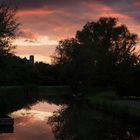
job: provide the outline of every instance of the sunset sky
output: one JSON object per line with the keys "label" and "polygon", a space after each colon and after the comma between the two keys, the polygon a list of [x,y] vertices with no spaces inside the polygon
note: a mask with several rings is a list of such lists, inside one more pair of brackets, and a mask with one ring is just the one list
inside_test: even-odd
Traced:
{"label": "sunset sky", "polygon": [[[20,18],[18,19],[21,24],[19,33],[19,37],[13,43],[17,45],[16,55],[23,57],[27,57],[32,54],[35,55],[36,62],[37,61],[51,62],[49,56],[53,53],[57,45],[59,40],[66,38],[74,37],[76,31],[82,29],[83,25],[88,21],[94,21],[103,16],[109,17],[111,16],[119,18],[121,24],[125,24],[129,27],[130,31],[136,33],[140,36],[140,0],[4,0],[13,5],[15,5],[18,7],[18,11],[17,16]],[[2,2],[3,0],[0,0]]]}

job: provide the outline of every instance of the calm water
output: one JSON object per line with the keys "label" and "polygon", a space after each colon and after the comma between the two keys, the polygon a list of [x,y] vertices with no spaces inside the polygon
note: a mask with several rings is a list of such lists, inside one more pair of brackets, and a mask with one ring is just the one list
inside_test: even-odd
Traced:
{"label": "calm water", "polygon": [[40,140],[38,139],[45,140],[55,140],[54,136],[51,130],[51,127],[47,124],[48,118],[48,117],[52,116],[54,111],[60,108],[61,107],[53,104],[50,104],[46,102],[39,102],[35,104],[25,108],[23,108],[17,111],[10,113],[10,115],[13,119],[14,117],[14,131],[13,133],[1,134],[0,136],[0,140]]}
{"label": "calm water", "polygon": [[[32,94],[12,94],[8,95],[2,94],[4,95],[0,95],[0,114],[9,114],[14,120],[14,126],[10,128],[0,127],[0,129],[4,129],[6,133],[0,133],[0,140],[94,140],[140,140],[140,129],[139,122],[129,121],[128,122],[127,117],[123,119],[106,114],[100,111],[95,110],[87,105],[87,102],[83,100],[81,101],[70,100],[69,98],[63,97],[49,97],[44,94],[40,95]],[[8,132],[9,129],[9,134]]]}

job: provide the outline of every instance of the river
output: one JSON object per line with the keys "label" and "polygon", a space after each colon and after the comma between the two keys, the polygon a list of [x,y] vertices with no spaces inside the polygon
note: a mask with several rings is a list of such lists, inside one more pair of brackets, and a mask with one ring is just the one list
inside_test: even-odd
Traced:
{"label": "river", "polygon": [[0,113],[5,114],[9,116],[14,119],[14,124],[9,126],[0,126],[1,132],[0,136],[0,140],[94,140],[140,140],[140,128],[138,123],[133,121],[132,122],[127,120],[127,115],[125,119],[122,119],[92,108],[90,108],[85,100],[73,100],[66,97],[62,96],[57,97],[53,96],[52,97],[48,96],[44,93],[44,95],[28,94],[21,94],[1,96],[0,101]]}

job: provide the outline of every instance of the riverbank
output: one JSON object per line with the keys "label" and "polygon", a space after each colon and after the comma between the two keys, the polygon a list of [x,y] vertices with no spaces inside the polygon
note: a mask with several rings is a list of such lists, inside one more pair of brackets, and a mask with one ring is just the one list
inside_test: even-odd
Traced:
{"label": "riverbank", "polygon": [[[121,98],[116,95],[114,91],[109,91],[104,91],[103,92],[99,91],[94,91],[94,94],[87,94],[86,97],[88,100],[90,106],[95,109],[100,110],[104,112],[109,113],[113,115],[122,117],[127,119],[130,118],[136,118],[140,119],[140,99],[138,98],[132,99],[134,98],[128,99],[130,98]],[[72,91],[70,87],[68,86],[1,86],[0,89],[0,97],[6,96],[9,97],[9,95],[17,97],[17,95],[21,94],[25,95],[29,94],[30,96],[47,97],[45,96],[56,97],[63,96],[72,95]]]}
{"label": "riverbank", "polygon": [[103,91],[105,92],[100,92],[96,94],[92,95],[89,95],[88,97],[89,105],[95,109],[100,110],[101,110],[112,115],[122,117],[126,119],[136,119],[136,120],[140,119],[140,99],[138,98],[133,99],[120,97],[117,96],[114,91]]}
{"label": "riverbank", "polygon": [[40,94],[38,95],[47,94],[49,96],[57,96],[69,94],[71,93],[71,90],[69,86],[38,86],[33,85],[29,86],[0,86],[0,95],[3,94],[22,93],[27,93],[25,94],[31,93],[29,94],[33,93]]}

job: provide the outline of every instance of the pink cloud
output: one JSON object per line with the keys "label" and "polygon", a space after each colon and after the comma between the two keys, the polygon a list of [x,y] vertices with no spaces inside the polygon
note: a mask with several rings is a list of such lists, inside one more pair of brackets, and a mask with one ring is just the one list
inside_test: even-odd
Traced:
{"label": "pink cloud", "polygon": [[110,12],[102,13],[98,16],[103,17],[116,17],[120,19],[128,19],[130,17],[127,15],[115,12],[112,11],[110,14]]}
{"label": "pink cloud", "polygon": [[101,12],[101,10],[105,11],[109,11],[113,9],[111,7],[100,3],[94,2],[83,2],[83,4],[82,2],[83,6],[85,6],[91,9],[95,9],[99,10],[99,8]]}
{"label": "pink cloud", "polygon": [[[79,1],[78,4],[66,6],[67,7],[63,6],[56,7],[58,6],[43,5],[41,9],[41,7],[32,9],[19,10],[18,14],[16,15],[20,16],[20,20],[22,24],[22,39],[23,37],[29,40],[37,40],[39,36],[48,36],[50,40],[54,40],[58,41],[63,39],[66,38],[74,37],[77,30],[81,30],[84,24],[89,21],[95,21],[100,17],[115,17],[119,18],[120,22],[120,24],[126,24],[130,30],[131,31],[135,33],[140,34],[140,30],[139,26],[135,21],[133,17],[131,16],[126,12],[121,12],[121,10],[116,10],[112,5],[114,4],[109,4],[103,3],[99,1],[85,1],[83,2]],[[31,53],[37,55],[39,60],[40,59],[44,59],[43,60],[47,57],[47,61],[49,57],[51,55],[55,49],[55,47],[54,46],[52,50],[52,46],[47,46],[46,48],[41,46],[36,49],[35,46],[26,46],[28,47],[19,46],[17,50],[17,54],[22,55],[27,55]],[[138,0],[133,4],[138,6],[139,4]]]}
{"label": "pink cloud", "polygon": [[115,17],[120,18],[127,19],[130,17],[128,15],[120,13],[121,12],[114,11],[114,9],[110,6],[95,2],[87,2],[89,3],[85,2],[82,4],[90,9],[89,11],[92,13],[91,11],[97,11],[98,14],[96,15],[99,17],[104,17],[102,16],[107,17]]}
{"label": "pink cloud", "polygon": [[38,38],[39,34],[36,32],[31,31],[31,29],[24,28],[26,29],[21,29],[18,34],[18,37],[23,38],[34,40],[36,40]]}
{"label": "pink cloud", "polygon": [[133,5],[136,7],[140,7],[140,1],[138,0],[134,0]]}
{"label": "pink cloud", "polygon": [[36,15],[41,15],[52,14],[54,11],[50,9],[27,9],[23,10],[19,10],[17,13],[17,16],[23,16]]}

